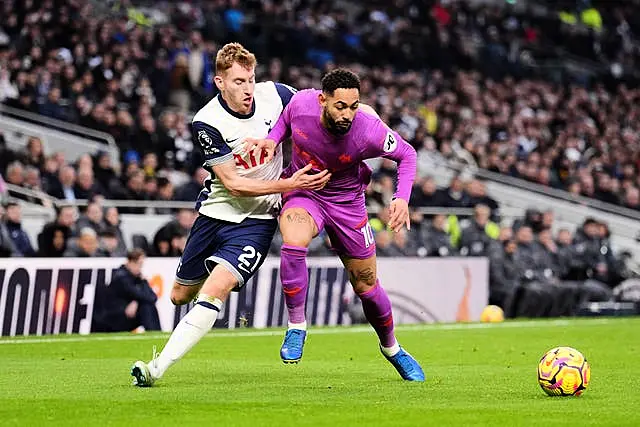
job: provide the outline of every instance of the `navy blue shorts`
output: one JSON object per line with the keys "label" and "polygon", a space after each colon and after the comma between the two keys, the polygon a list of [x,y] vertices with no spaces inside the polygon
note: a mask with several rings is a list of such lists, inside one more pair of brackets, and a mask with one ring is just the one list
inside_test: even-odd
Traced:
{"label": "navy blue shorts", "polygon": [[185,248],[176,272],[176,282],[183,285],[198,285],[204,282],[217,263],[221,264],[233,274],[239,282],[236,290],[242,287],[253,275],[261,265],[268,253],[272,239],[277,228],[277,220],[247,218],[240,223],[234,223],[199,215],[194,224],[187,240]]}

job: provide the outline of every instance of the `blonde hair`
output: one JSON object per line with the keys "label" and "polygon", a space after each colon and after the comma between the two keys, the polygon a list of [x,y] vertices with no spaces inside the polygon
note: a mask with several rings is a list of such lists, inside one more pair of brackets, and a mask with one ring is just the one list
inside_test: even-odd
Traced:
{"label": "blonde hair", "polygon": [[216,75],[219,75],[232,67],[233,63],[237,63],[244,68],[249,69],[254,68],[257,62],[254,54],[250,52],[239,43],[228,43],[221,48],[217,53],[216,58]]}

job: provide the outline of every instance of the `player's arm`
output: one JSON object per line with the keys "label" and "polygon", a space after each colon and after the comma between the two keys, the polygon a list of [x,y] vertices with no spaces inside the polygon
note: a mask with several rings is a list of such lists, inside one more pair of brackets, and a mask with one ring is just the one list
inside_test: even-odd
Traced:
{"label": "player's arm", "polygon": [[403,139],[400,135],[389,128],[379,119],[375,130],[369,134],[372,135],[371,148],[368,150],[367,157],[381,157],[388,158],[395,161],[398,165],[397,170],[397,188],[392,202],[390,206],[390,214],[389,227],[395,231],[399,231],[404,224],[410,230],[410,219],[408,205],[413,184],[415,180],[417,167],[417,154],[414,148]]}
{"label": "player's arm", "polygon": [[331,176],[327,169],[317,174],[311,175],[307,173],[312,169],[312,165],[308,165],[297,171],[289,178],[277,180],[260,180],[248,178],[239,175],[234,161],[229,161],[224,163],[213,166],[212,169],[216,176],[233,196],[241,197],[260,196],[269,194],[282,193],[297,189],[318,190],[323,188],[329,180]]}

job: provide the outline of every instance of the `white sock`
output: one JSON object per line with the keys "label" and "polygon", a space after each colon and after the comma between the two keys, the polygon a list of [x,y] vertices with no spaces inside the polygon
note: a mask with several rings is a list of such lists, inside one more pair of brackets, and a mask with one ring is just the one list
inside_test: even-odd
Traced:
{"label": "white sock", "polygon": [[381,350],[387,357],[391,357],[395,355],[400,351],[400,347],[397,341],[396,342],[392,347],[382,347],[381,345]]}
{"label": "white sock", "polygon": [[205,335],[210,331],[214,324],[218,314],[222,306],[222,301],[216,298],[212,298],[202,294],[198,296],[196,304],[181,320],[174,330],[158,358],[149,362],[149,367],[151,375],[156,379],[161,378],[167,369],[179,360]]}
{"label": "white sock", "polygon": [[294,329],[302,330],[306,331],[307,329],[307,324],[306,319],[304,322],[300,323],[294,323],[288,322],[288,328],[289,330]]}

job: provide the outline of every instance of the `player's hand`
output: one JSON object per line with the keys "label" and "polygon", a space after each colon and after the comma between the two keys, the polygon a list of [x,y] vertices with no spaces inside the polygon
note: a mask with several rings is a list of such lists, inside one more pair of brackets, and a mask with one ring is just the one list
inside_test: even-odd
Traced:
{"label": "player's hand", "polygon": [[131,301],[125,308],[125,313],[126,317],[131,319],[136,317],[138,308],[138,302],[136,301]]}
{"label": "player's hand", "polygon": [[254,156],[258,157],[263,151],[266,152],[266,162],[270,162],[274,155],[276,146],[275,141],[269,139],[247,138],[243,141],[244,145],[244,153],[254,152]]}
{"label": "player's hand", "polygon": [[308,164],[303,168],[296,171],[290,178],[286,179],[291,183],[292,189],[321,190],[331,178],[331,174],[326,169],[318,173],[312,174],[307,173],[312,170],[312,165]]}
{"label": "player's hand", "polygon": [[406,200],[400,198],[396,198],[391,202],[390,207],[390,218],[387,226],[395,232],[399,232],[402,228],[403,225],[406,225],[408,231],[410,228],[410,218],[408,204]]}

